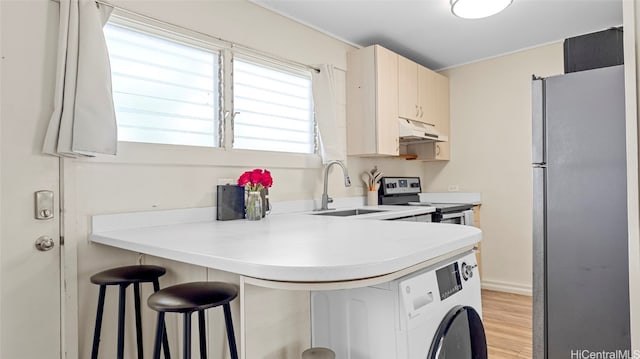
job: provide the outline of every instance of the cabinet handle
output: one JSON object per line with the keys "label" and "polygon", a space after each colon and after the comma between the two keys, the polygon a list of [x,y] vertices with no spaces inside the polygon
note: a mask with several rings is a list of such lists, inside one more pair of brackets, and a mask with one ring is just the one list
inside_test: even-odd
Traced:
{"label": "cabinet handle", "polygon": [[418,117],[420,113],[419,107],[420,106],[416,105],[416,116]]}
{"label": "cabinet handle", "polygon": [[421,105],[420,108],[420,115],[419,115],[421,119],[423,117],[424,113]]}
{"label": "cabinet handle", "polygon": [[436,145],[436,156],[439,156],[440,154],[440,147],[437,143]]}

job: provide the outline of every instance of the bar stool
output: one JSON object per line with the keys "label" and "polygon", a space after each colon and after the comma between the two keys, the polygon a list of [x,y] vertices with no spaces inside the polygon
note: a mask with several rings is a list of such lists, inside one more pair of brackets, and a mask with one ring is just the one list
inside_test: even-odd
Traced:
{"label": "bar stool", "polygon": [[148,299],[148,306],[158,312],[158,317],[153,359],[160,359],[160,344],[162,340],[166,340],[166,331],[163,330],[165,313],[169,312],[182,313],[184,326],[183,341],[183,359],[191,359],[191,313],[198,311],[200,353],[201,359],[206,359],[206,336],[204,310],[222,305],[224,313],[227,337],[232,359],[238,359],[230,307],[230,302],[239,295],[236,286],[228,283],[216,282],[191,282],[167,287],[151,295]]}
{"label": "bar stool", "polygon": [[[140,283],[153,283],[154,292],[159,291],[159,283],[158,278],[167,272],[163,267],[151,265],[134,265],[109,269],[95,274],[90,279],[91,282],[100,286],[97,311],[91,358],[97,359],[99,346],[106,287],[112,285],[119,285],[119,293],[118,326],[117,353],[117,358],[122,359],[124,356],[124,328],[126,293],[126,289],[130,284],[134,285],[136,331],[137,349],[138,359],[143,359],[143,350],[141,320],[140,301]],[[170,359],[168,340],[165,340],[164,345],[165,358]]]}

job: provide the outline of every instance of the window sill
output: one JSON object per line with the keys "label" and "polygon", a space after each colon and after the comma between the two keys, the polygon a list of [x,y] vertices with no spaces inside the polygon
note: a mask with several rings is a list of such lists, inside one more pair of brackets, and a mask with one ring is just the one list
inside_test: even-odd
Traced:
{"label": "window sill", "polygon": [[322,164],[320,156],[315,154],[306,154],[260,151],[234,149],[228,150],[221,148],[213,148],[127,142],[118,142],[118,154],[114,156],[105,156],[83,159],[83,161],[98,163],[133,164],[143,164],[189,166],[249,167],[290,168],[321,168]]}

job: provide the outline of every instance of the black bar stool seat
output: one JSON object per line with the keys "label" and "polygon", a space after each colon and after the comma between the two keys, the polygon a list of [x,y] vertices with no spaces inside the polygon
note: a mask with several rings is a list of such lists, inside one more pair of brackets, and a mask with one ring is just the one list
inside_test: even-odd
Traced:
{"label": "black bar stool seat", "polygon": [[163,329],[165,312],[183,313],[184,328],[183,359],[191,359],[191,316],[192,312],[198,312],[200,353],[201,359],[206,359],[206,336],[204,310],[222,305],[224,313],[227,337],[232,359],[238,359],[230,308],[230,302],[238,296],[238,290],[236,286],[228,283],[218,282],[191,282],[167,287],[151,295],[147,301],[150,308],[158,312],[158,319],[153,359],[160,359],[160,343],[166,339],[166,333]]}
{"label": "black bar stool seat", "polygon": [[[140,299],[140,283],[153,283],[154,292],[159,291],[159,277],[166,273],[166,269],[160,266],[148,265],[133,265],[113,268],[94,274],[90,279],[91,282],[100,286],[91,358],[97,359],[99,347],[102,321],[106,291],[106,286],[119,286],[118,334],[117,353],[117,358],[120,359],[124,358],[124,324],[126,297],[126,288],[133,283],[134,287],[134,294],[135,308],[137,349],[138,359],[143,359],[143,350],[141,320]],[[170,359],[168,344],[168,339],[164,343],[165,358]]]}
{"label": "black bar stool seat", "polygon": [[92,283],[100,285],[118,285],[126,283],[130,284],[135,283],[152,282],[166,273],[166,269],[162,267],[153,265],[134,265],[130,266],[119,267],[110,269],[95,274],[89,279]]}

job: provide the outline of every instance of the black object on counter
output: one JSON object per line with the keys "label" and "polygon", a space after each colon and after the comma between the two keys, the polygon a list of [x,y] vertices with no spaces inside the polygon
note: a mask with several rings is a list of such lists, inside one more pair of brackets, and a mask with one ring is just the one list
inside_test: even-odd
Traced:
{"label": "black object on counter", "polygon": [[244,197],[245,191],[244,187],[236,185],[217,185],[217,213],[216,220],[226,220],[243,219],[245,216],[245,202]]}

